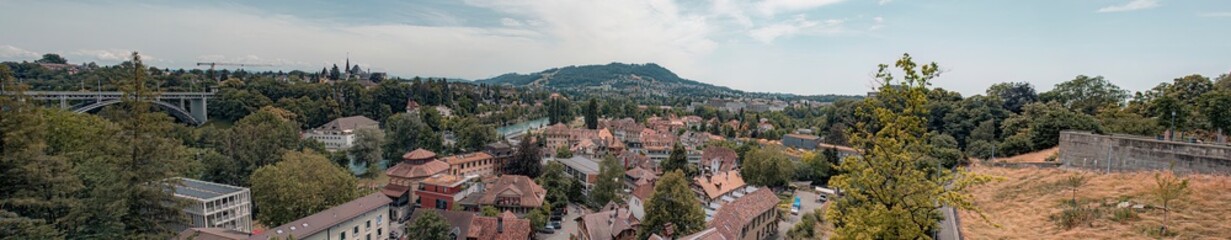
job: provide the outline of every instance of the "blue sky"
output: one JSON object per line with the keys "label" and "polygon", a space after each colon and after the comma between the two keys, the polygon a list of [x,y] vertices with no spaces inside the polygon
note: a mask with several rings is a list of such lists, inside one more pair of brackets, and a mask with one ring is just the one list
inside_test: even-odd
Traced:
{"label": "blue sky", "polygon": [[189,69],[198,61],[214,61],[275,64],[274,69],[318,70],[334,63],[341,64],[348,52],[354,64],[400,76],[435,76],[480,79],[510,72],[534,72],[555,66],[615,63],[658,63],[689,79],[746,90],[806,94],[861,94],[869,90],[875,66],[910,52],[917,60],[938,62],[945,71],[934,85],[973,96],[995,82],[1027,81],[1042,91],[1077,75],[1100,75],[1133,92],[1188,74],[1215,76],[1231,71],[1231,0],[1065,0],[1061,1],[859,0],[622,0],[618,1],[560,0],[337,1],[307,0],[251,1],[46,1],[0,0],[0,60],[31,60],[46,52],[60,53],[73,62],[117,63],[131,50],[141,51],[152,65]]}

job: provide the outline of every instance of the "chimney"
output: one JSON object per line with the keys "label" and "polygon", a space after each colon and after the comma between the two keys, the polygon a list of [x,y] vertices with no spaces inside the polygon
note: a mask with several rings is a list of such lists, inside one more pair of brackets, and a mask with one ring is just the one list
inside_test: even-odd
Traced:
{"label": "chimney", "polygon": [[503,233],[503,217],[497,216],[497,233]]}

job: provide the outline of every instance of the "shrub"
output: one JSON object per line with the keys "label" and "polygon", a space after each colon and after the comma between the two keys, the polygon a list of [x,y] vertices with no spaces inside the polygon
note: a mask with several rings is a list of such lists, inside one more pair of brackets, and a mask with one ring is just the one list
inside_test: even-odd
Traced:
{"label": "shrub", "polygon": [[1071,229],[1078,226],[1083,225],[1091,226],[1093,221],[1098,218],[1101,212],[1098,208],[1073,207],[1064,209],[1060,214],[1048,217],[1053,221],[1057,223],[1057,225],[1065,229]]}
{"label": "shrub", "polygon": [[1112,212],[1111,220],[1116,222],[1120,222],[1122,223],[1127,221],[1136,220],[1140,218],[1133,209],[1129,208],[1118,208]]}

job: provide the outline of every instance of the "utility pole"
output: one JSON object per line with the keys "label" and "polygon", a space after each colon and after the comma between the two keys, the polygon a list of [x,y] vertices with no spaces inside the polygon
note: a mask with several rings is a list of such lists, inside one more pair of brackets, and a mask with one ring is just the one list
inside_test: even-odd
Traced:
{"label": "utility pole", "polygon": [[1175,138],[1175,121],[1176,113],[1174,109],[1171,113],[1171,127],[1169,135],[1170,135],[1169,138],[1171,141],[1175,141],[1174,136]]}

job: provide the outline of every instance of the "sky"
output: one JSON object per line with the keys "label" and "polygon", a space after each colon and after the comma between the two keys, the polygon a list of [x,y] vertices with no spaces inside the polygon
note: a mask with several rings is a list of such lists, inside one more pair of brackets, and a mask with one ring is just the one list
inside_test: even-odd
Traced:
{"label": "sky", "polygon": [[769,0],[459,0],[419,1],[370,0],[358,1],[290,0],[253,1],[229,0],[108,1],[0,0],[0,61],[34,60],[44,53],[59,53],[71,62],[118,63],[132,51],[139,51],[150,65],[171,68],[195,68],[195,62],[269,63],[275,66],[247,70],[316,70],[349,60],[361,67],[405,77],[421,76],[481,79],[511,72],[528,73],[561,66],[612,63],[658,63],[685,78],[748,91],[805,94],[863,94],[871,89],[877,64],[890,64],[906,52],[918,61],[939,63],[943,72],[933,85],[968,95],[980,94],[993,83],[1013,81],[1031,82],[1041,92],[1078,75],[1101,76],[1130,91],[1146,90],[1160,83],[1194,73],[1212,77],[1231,72],[1231,1],[1223,0]]}

